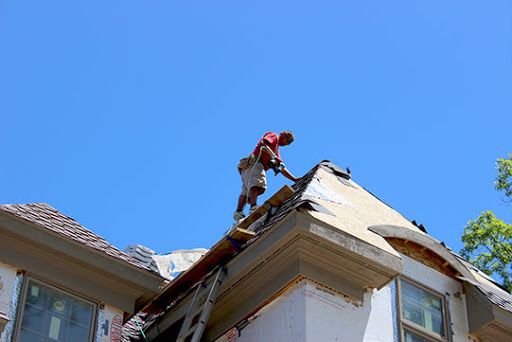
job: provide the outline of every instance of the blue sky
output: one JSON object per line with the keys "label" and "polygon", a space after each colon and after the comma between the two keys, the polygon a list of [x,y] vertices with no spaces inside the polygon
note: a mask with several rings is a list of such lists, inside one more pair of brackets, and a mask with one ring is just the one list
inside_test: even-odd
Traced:
{"label": "blue sky", "polygon": [[[215,1],[0,1],[0,94],[1,136],[0,203],[46,202],[121,248],[136,242],[162,253],[178,249],[212,246],[230,225],[241,185],[236,168],[239,159],[249,154],[260,137],[267,131],[293,130],[297,141],[280,150],[290,171],[300,177],[325,158],[352,171],[353,179],[411,220],[424,224],[430,234],[458,251],[464,225],[484,210],[493,210],[503,221],[512,222],[512,210],[493,188],[495,160],[512,151],[512,6],[509,0],[483,1]],[[269,188],[263,200],[290,181],[269,174]]]}

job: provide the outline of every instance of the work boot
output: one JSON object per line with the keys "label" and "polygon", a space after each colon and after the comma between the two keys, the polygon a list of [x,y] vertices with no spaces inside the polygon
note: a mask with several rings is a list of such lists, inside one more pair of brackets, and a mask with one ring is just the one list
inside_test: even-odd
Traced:
{"label": "work boot", "polygon": [[235,221],[239,221],[245,218],[246,217],[243,211],[235,211],[234,215],[234,219]]}

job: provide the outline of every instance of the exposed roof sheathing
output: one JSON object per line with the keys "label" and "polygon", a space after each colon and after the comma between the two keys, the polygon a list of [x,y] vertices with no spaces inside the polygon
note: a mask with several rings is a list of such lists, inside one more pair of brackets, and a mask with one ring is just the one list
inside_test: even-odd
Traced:
{"label": "exposed roof sheathing", "polygon": [[104,239],[86,228],[73,219],[63,214],[47,204],[43,203],[32,203],[28,204],[20,204],[0,205],[0,210],[8,213],[16,217],[36,225],[42,228],[47,229],[59,235],[117,259],[128,263],[135,267],[155,273],[133,258],[112,245]]}
{"label": "exposed roof sheathing", "polygon": [[361,240],[368,242],[393,255],[397,255],[396,251],[380,236],[366,229],[373,225],[385,224],[401,226],[405,228],[420,231],[419,229],[397,212],[363,188],[351,180],[349,174],[344,172],[335,165],[327,161],[323,161],[317,165],[297,182],[293,187],[295,194],[278,208],[276,212],[248,228],[255,231],[259,236],[283,218],[292,210],[300,207],[308,210],[309,214],[314,217]]}

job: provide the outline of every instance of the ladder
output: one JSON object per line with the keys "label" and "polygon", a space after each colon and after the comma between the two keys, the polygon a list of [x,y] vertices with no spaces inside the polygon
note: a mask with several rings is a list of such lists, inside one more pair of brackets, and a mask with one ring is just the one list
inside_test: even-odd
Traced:
{"label": "ladder", "polygon": [[[199,342],[202,336],[215,301],[220,287],[226,277],[227,269],[223,266],[221,266],[215,275],[214,279],[210,284],[206,285],[206,280],[198,285],[193,298],[186,315],[179,332],[176,342],[185,342],[188,337],[192,335],[190,342]],[[203,306],[200,300],[201,294],[208,292],[208,296]],[[194,318],[200,314],[200,316],[197,322],[193,326],[192,323]]]}

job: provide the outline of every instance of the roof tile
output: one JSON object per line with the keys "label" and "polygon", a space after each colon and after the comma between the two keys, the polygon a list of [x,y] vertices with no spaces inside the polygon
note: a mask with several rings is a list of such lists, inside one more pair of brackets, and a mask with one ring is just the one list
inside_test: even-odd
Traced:
{"label": "roof tile", "polygon": [[123,252],[109,243],[101,237],[86,228],[73,219],[63,214],[47,204],[43,203],[31,203],[27,204],[20,204],[0,205],[0,210],[7,212],[14,216],[56,233],[64,237],[106,254],[115,258],[126,262],[136,267],[155,273],[155,272],[146,267],[132,257]]}

